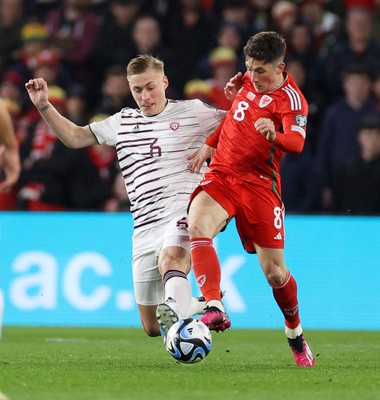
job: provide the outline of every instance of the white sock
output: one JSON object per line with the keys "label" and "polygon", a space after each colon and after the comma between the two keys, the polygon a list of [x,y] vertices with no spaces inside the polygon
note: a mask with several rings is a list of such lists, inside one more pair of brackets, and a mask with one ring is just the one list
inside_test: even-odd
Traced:
{"label": "white sock", "polygon": [[295,329],[291,329],[286,326],[285,327],[285,335],[290,339],[295,339],[303,333],[303,330],[301,325],[299,324]]}
{"label": "white sock", "polygon": [[179,319],[189,318],[188,311],[191,300],[191,287],[189,282],[187,278],[174,276],[166,281],[165,286],[165,303],[167,304],[176,312]]}
{"label": "white sock", "polygon": [[188,317],[193,317],[194,315],[203,314],[207,305],[205,300],[201,301],[196,297],[192,297],[189,306],[188,313]]}
{"label": "white sock", "polygon": [[221,301],[217,300],[212,300],[208,302],[207,301],[207,306],[212,307],[217,307],[220,311],[225,312],[225,310],[223,305]]}

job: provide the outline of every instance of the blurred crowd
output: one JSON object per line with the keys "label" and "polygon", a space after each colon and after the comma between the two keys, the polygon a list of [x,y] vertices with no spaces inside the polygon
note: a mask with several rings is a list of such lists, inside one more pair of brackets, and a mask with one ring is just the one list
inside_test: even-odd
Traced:
{"label": "blurred crowd", "polygon": [[0,195],[0,209],[45,211],[80,210],[129,211],[129,202],[113,148],[98,146],[77,150],[68,149],[58,141],[28,99],[24,84],[30,77],[43,77],[50,86],[50,100],[66,117],[80,125],[105,118],[126,106],[135,107],[126,78],[126,66],[130,59],[141,53],[149,53],[163,60],[170,83],[168,97],[176,99],[198,98],[218,108],[228,109],[230,105],[223,93],[224,84],[238,71],[245,72],[242,48],[250,36],[262,30],[276,30],[287,40],[286,68],[299,85],[309,103],[308,134],[305,149],[300,156],[285,155],[281,167],[283,197],[287,211],[297,213],[380,214],[380,0],[294,0],[11,0],[0,0],[0,98],[11,113],[19,142],[22,170],[18,185],[12,192]]}

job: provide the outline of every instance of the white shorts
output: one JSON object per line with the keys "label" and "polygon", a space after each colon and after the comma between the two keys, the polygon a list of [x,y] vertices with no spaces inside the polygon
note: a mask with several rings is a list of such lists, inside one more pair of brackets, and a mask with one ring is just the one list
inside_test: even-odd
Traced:
{"label": "white shorts", "polygon": [[142,305],[158,305],[164,301],[164,288],[161,275],[158,269],[158,261],[159,255],[162,249],[173,246],[182,247],[190,253],[190,242],[187,229],[187,214],[183,213],[174,218],[167,223],[161,224],[146,230],[134,232],[132,240],[133,244],[133,256],[132,267],[134,290],[136,303]]}

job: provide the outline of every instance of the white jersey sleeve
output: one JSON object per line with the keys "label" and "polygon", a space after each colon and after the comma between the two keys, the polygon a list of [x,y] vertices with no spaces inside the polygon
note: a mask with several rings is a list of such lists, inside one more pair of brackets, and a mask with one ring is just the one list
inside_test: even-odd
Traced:
{"label": "white jersey sleeve", "polygon": [[119,128],[120,124],[121,112],[119,112],[107,118],[102,121],[94,122],[90,124],[90,128],[93,133],[96,137],[100,145],[101,144],[105,144],[111,146],[116,146],[117,140],[117,135]]}
{"label": "white jersey sleeve", "polygon": [[198,117],[199,123],[202,131],[211,133],[216,130],[227,111],[222,111],[199,100],[193,100],[194,102],[195,111]]}

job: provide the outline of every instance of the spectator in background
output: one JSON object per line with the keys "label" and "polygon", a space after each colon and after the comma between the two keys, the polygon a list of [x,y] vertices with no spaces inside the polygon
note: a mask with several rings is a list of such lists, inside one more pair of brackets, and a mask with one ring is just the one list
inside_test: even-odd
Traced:
{"label": "spectator in background", "polygon": [[327,0],[299,0],[298,3],[300,19],[311,27],[313,36],[315,40],[316,49],[320,55],[325,56],[332,45],[333,46],[337,41],[339,36],[341,24],[340,18],[332,12],[326,9]]}
{"label": "spectator in background", "polygon": [[271,9],[275,0],[250,0],[251,16],[251,26],[250,30],[253,34],[257,33],[261,31],[269,30],[272,25],[271,20]]}
{"label": "spectator in background", "polygon": [[237,73],[237,57],[235,52],[233,49],[224,47],[217,47],[210,52],[209,58],[209,62],[212,72],[212,77],[206,81],[211,86],[211,94],[212,104],[219,109],[228,110],[231,106],[231,102],[224,96],[224,88],[229,79]]}
{"label": "spectator in background", "polygon": [[[71,77],[68,72],[61,63],[55,51],[49,47],[46,30],[44,26],[37,22],[33,22],[26,25],[23,30],[23,35],[25,43],[23,47],[23,56],[21,62],[13,66],[14,72],[19,72],[22,76],[22,85],[27,80],[33,77],[40,76],[47,80],[51,85],[58,86],[65,89],[71,84]],[[23,109],[22,115],[18,118],[17,134],[21,142],[27,135],[27,131],[31,125],[40,120],[40,116],[35,107],[30,107],[29,101]]]}
{"label": "spectator in background", "polygon": [[23,91],[24,82],[22,77],[18,72],[11,70],[7,70],[2,76],[0,83],[0,98],[5,102],[9,112],[12,118],[15,130],[17,130],[16,126],[18,118],[20,114],[24,107],[24,89]]}
{"label": "spectator in background", "polygon": [[47,81],[49,85],[56,85],[66,89],[72,84],[72,80],[70,74],[64,67],[61,63],[57,54],[53,49],[43,49],[36,55],[35,59],[35,63],[32,69],[32,77],[41,77]]}
{"label": "spectator in background", "polygon": [[132,29],[132,24],[136,16],[139,12],[141,8],[141,2],[138,0],[110,0],[109,4],[100,29],[97,36],[96,43],[92,51],[91,59],[93,65],[96,70],[98,79],[102,79],[107,68],[111,65],[121,65],[126,66],[129,61],[133,56],[134,52],[131,33]]}
{"label": "spectator in background", "polygon": [[298,20],[292,27],[289,35],[288,42],[287,58],[298,59],[303,65],[307,73],[307,80],[304,86],[306,86],[312,90],[320,90],[321,82],[323,82],[323,71],[321,62],[321,58],[316,50],[316,45],[314,36],[310,27],[307,23]]}
{"label": "spectator in background", "polygon": [[352,214],[380,214],[380,114],[375,114],[371,115],[367,115],[363,118],[358,135],[358,139],[360,150],[360,156],[338,169],[334,178],[333,193],[334,206],[333,208],[334,212]]}
{"label": "spectator in background", "polygon": [[333,178],[339,168],[358,156],[359,152],[359,146],[357,140],[357,133],[360,128],[360,124],[363,117],[368,114],[375,113],[376,109],[374,104],[370,97],[371,81],[366,67],[359,65],[352,65],[347,68],[343,75],[342,83],[345,94],[343,98],[335,102],[327,109],[322,120],[318,140],[318,144],[316,158],[316,167],[320,178],[322,193],[322,207],[323,211],[332,211],[333,203],[331,188],[333,182]]}
{"label": "spectator in background", "polygon": [[211,13],[204,13],[202,9],[202,4],[201,0],[179,0],[178,5],[179,8],[178,13],[174,18],[165,19],[163,26],[165,30],[164,35],[168,45],[176,53],[178,70],[181,72],[180,80],[176,89],[179,93],[183,93],[183,88],[186,82],[194,77],[194,70],[199,59],[203,56],[208,54],[215,42],[215,33],[217,30],[217,18]]}
{"label": "spectator in background", "polygon": [[310,145],[306,142],[305,146],[301,154],[297,156],[286,152],[280,164],[280,171],[282,183],[282,198],[287,213],[310,213],[320,211],[320,194],[319,189],[316,183],[318,176],[314,164],[314,160]]}
{"label": "spectator in background", "polygon": [[297,84],[306,98],[309,104],[308,127],[308,144],[310,145],[309,149],[313,155],[315,154],[318,141],[318,135],[320,124],[321,115],[323,115],[325,108],[325,98],[318,86],[314,86],[312,81],[309,79],[311,70],[307,69],[304,64],[300,61],[298,57],[291,57],[286,59],[286,68]]}
{"label": "spectator in background", "polygon": [[[236,60],[237,70],[244,71],[245,66],[243,57],[239,57],[242,49],[244,35],[242,31],[239,27],[235,22],[226,21],[222,21],[219,26],[216,37],[216,47],[220,47],[229,48],[234,51],[236,56]],[[196,66],[195,76],[200,79],[208,79],[212,77],[213,73],[210,65],[209,58],[209,54],[201,57]]]}
{"label": "spectator in background", "polygon": [[198,99],[205,103],[209,104],[213,106],[212,89],[210,85],[207,81],[198,79],[194,79],[189,81],[185,84],[184,91],[184,95],[186,99]]}
{"label": "spectator in background", "polygon": [[380,113],[380,64],[378,70],[374,73],[372,81],[371,90],[372,96],[376,107],[379,111]]}
{"label": "spectator in background", "polygon": [[48,35],[44,24],[37,21],[34,21],[24,24],[21,30],[21,37],[22,45],[19,49],[17,59],[11,66],[12,69],[22,74],[24,82],[31,78],[33,70],[37,63],[37,55],[43,50],[49,48],[49,44]]}
{"label": "spectator in background", "polygon": [[222,23],[232,23],[238,26],[243,35],[243,43],[245,43],[249,36],[251,29],[251,24],[250,20],[251,16],[251,12],[250,7],[248,1],[244,0],[223,0],[220,15],[220,19]]}
{"label": "spectator in background", "polygon": [[168,77],[171,83],[168,95],[176,99],[180,93],[180,86],[182,71],[177,66],[175,53],[163,43],[162,38],[161,26],[157,18],[151,14],[143,14],[135,18],[132,29],[132,39],[134,47],[134,55],[137,56],[140,54],[150,54],[164,61]]}
{"label": "spectator in background", "polygon": [[[117,161],[115,148],[102,144],[104,145],[94,145],[75,152],[77,154],[75,172],[68,181],[67,186],[67,198],[68,207],[73,210],[99,211],[105,210],[109,201],[114,198],[115,178],[120,171],[117,165]],[[107,118],[110,115],[104,114],[97,114],[92,117],[89,122],[98,122]]]}
{"label": "spectator in background", "polygon": [[[75,171],[76,152],[66,148],[57,138],[41,117],[37,122],[29,126],[26,137],[20,146],[20,152],[22,167],[19,184],[18,201],[19,208],[32,211],[62,211],[67,209],[67,190],[69,177]],[[66,97],[66,92],[61,88],[54,85],[51,89],[51,96],[50,100],[55,107],[66,115],[66,109],[65,105]]]}
{"label": "spectator in background", "polygon": [[327,85],[326,89],[332,101],[342,94],[342,87],[338,78],[346,66],[356,63],[360,63],[368,66],[370,73],[373,73],[379,62],[380,58],[380,43],[372,37],[372,25],[373,23],[371,13],[368,9],[358,7],[347,10],[345,27],[347,39],[336,44],[331,49],[324,60],[324,67],[326,74]]}
{"label": "spectator in background", "polygon": [[89,67],[90,56],[96,42],[101,22],[100,18],[91,10],[91,0],[63,0],[60,7],[51,11],[46,15],[45,24],[52,44],[63,64],[67,69],[75,82],[83,84],[88,88],[91,87],[93,76]]}
{"label": "spectator in background", "polygon": [[[370,0],[370,4],[371,3],[368,7],[370,10],[373,16],[374,21],[379,21],[380,19],[380,0]],[[373,37],[378,41],[380,41],[380,25],[379,23],[375,23],[373,27]]]}
{"label": "spectator in background", "polygon": [[86,125],[88,122],[88,105],[86,93],[85,89],[82,85],[78,84],[72,84],[67,91],[66,107],[67,115],[68,119],[76,124],[82,125]]}
{"label": "spectator in background", "polygon": [[102,84],[102,95],[95,112],[97,114],[113,114],[125,107],[134,107],[135,103],[134,103],[126,76],[126,70],[124,66],[118,65],[113,65],[106,71],[106,75]]}
{"label": "spectator in background", "polygon": [[21,29],[25,22],[24,19],[24,4],[23,0],[0,0],[0,74],[6,70],[16,60],[16,52],[21,46]]}
{"label": "spectator in background", "polygon": [[298,16],[298,10],[297,6],[294,2],[286,0],[282,0],[274,3],[271,12],[272,29],[280,34],[287,40],[288,40],[291,33],[293,27],[297,20]]}

